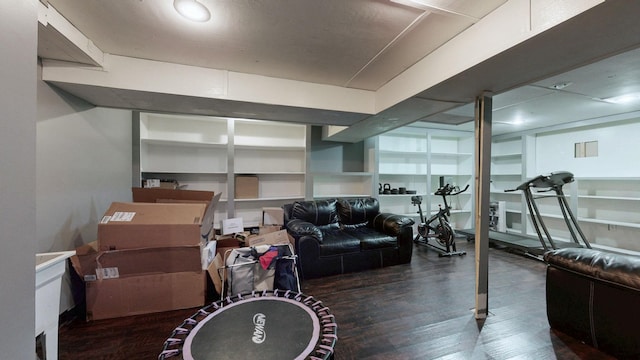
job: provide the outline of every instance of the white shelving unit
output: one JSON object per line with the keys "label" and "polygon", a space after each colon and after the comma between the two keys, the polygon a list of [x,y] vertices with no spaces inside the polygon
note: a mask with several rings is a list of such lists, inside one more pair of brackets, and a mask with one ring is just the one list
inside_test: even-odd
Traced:
{"label": "white shelving unit", "polygon": [[519,234],[526,233],[526,225],[523,225],[523,211],[526,211],[523,196],[521,192],[505,192],[505,190],[514,189],[526,179],[525,172],[525,167],[523,159],[523,141],[521,137],[517,137],[502,141],[496,141],[492,142],[491,161],[491,180],[490,189],[491,201],[504,201],[505,207],[505,217],[506,231]]}
{"label": "white shelving unit", "polygon": [[433,194],[440,185],[441,176],[446,184],[451,184],[462,189],[467,185],[471,187],[465,192],[447,199],[451,208],[451,220],[455,228],[464,229],[473,227],[473,198],[474,140],[474,134],[466,132],[450,132],[442,131],[429,134],[430,172],[430,181],[431,195],[430,208],[432,213],[438,211],[440,205],[444,205],[441,197]]}
{"label": "white shelving unit", "polygon": [[[633,167],[637,158],[637,152],[625,150],[633,148],[636,141],[634,134],[640,126],[640,118],[636,120],[604,123],[594,126],[586,126],[557,131],[536,133],[494,138],[492,145],[492,173],[491,196],[493,201],[502,200],[506,202],[507,231],[522,234],[535,235],[522,192],[504,193],[505,189],[513,188],[529,178],[552,171],[571,171],[575,176],[575,181],[564,186],[563,190],[585,236],[592,246],[625,252],[640,252],[640,244],[637,240],[640,228],[640,171]],[[570,238],[556,199],[540,197],[535,200],[553,239],[566,240]],[[575,158],[573,152],[574,143],[587,140],[599,140],[600,155],[590,158]],[[600,173],[612,174],[606,177],[592,176]]]}
{"label": "white shelving unit", "polygon": [[[242,217],[245,226],[256,226],[261,222],[262,207],[280,206],[285,203],[305,198],[306,164],[306,125],[256,120],[219,118],[213,117],[140,113],[138,119],[134,116],[134,134],[139,133],[139,148],[134,145],[134,170],[139,163],[139,171],[134,179],[134,186],[140,186],[142,179],[155,178],[176,180],[183,188],[191,190],[207,190],[222,194],[221,204],[216,211],[216,218]],[[245,174],[258,175],[259,197],[252,199],[234,199],[235,176]]]}
{"label": "white shelving unit", "polygon": [[313,194],[313,198],[351,197],[367,197],[371,196],[372,180],[372,173],[366,172],[317,172],[312,174],[314,179]]}
{"label": "white shelving unit", "polygon": [[578,187],[578,216],[581,221],[615,226],[635,228],[640,229],[640,178],[577,178],[576,180]]}
{"label": "white shelving unit", "polygon": [[[445,182],[463,188],[472,181],[473,157],[473,134],[468,132],[442,131],[408,126],[377,136],[377,178],[379,186],[395,189],[402,187],[414,191],[423,198],[422,208],[426,217],[438,210],[438,205],[442,203],[442,198],[433,194],[440,185],[440,177],[444,178]],[[415,194],[377,194],[383,211],[411,216],[418,220],[417,206],[412,205],[411,198]],[[465,228],[470,226],[473,203],[472,190],[448,199],[452,208],[452,220],[456,228]]]}

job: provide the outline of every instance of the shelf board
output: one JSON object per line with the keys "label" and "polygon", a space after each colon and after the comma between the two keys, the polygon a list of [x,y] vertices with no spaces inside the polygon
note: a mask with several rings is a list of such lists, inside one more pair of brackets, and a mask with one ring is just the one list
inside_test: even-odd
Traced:
{"label": "shelf board", "polygon": [[636,223],[624,222],[608,220],[603,219],[587,218],[579,217],[578,220],[579,221],[590,223],[605,225],[611,225],[631,228],[635,228],[640,229],[640,223]]}
{"label": "shelf board", "polygon": [[266,171],[237,171],[233,174],[236,175],[270,175],[291,176],[301,176],[306,174],[302,171],[290,172]]}
{"label": "shelf board", "polygon": [[522,192],[520,191],[514,191],[506,192],[503,190],[493,190],[489,192],[492,194],[509,195],[522,195]]}
{"label": "shelf board", "polygon": [[382,173],[382,172],[378,174],[380,175],[387,176],[419,176],[423,177],[428,175],[425,173],[388,173],[386,172]]}
{"label": "shelf board", "polygon": [[266,146],[254,145],[234,144],[234,148],[238,150],[244,150],[277,151],[303,151],[307,148],[303,145],[279,146]]}
{"label": "shelf board", "polygon": [[497,154],[493,155],[492,153],[491,158],[493,159],[512,159],[521,158],[523,154],[519,153],[509,153],[507,154]]}
{"label": "shelf board", "polygon": [[325,177],[329,176],[332,177],[353,176],[355,177],[360,176],[368,177],[373,175],[373,173],[369,172],[312,172],[311,174],[312,176]]}
{"label": "shelf board", "polygon": [[176,175],[202,175],[221,176],[225,176],[228,174],[226,170],[224,171],[180,171],[148,170],[141,170],[141,174],[153,174]]}
{"label": "shelf board", "polygon": [[473,155],[472,153],[448,153],[432,152],[431,155],[432,157],[436,156],[434,157],[454,158],[461,157],[469,157]]}
{"label": "shelf board", "polygon": [[[579,222],[583,222],[596,224],[607,225],[612,225],[624,227],[635,228],[640,228],[640,223],[636,223],[616,221],[612,220],[591,218],[581,217],[576,218]],[[541,216],[543,217],[557,219],[563,219],[563,216],[559,214],[542,213]]]}
{"label": "shelf board", "polygon": [[613,196],[609,196],[589,195],[579,195],[578,198],[580,199],[584,199],[605,200],[610,200],[635,201],[640,201],[640,197],[633,197]]}
{"label": "shelf board", "polygon": [[438,173],[432,173],[431,176],[436,177],[444,176],[445,177],[453,177],[462,176],[467,177],[471,176],[470,172],[469,174],[464,173],[462,174],[456,174]]}
{"label": "shelf board", "polygon": [[247,202],[266,201],[270,201],[291,200],[295,200],[304,199],[304,195],[297,195],[295,196],[284,196],[268,197],[250,198],[239,199],[237,198],[233,200],[236,202]]}
{"label": "shelf board", "polygon": [[377,194],[381,197],[386,198],[403,197],[422,196],[428,196],[425,194]]}
{"label": "shelf board", "polygon": [[365,198],[372,197],[372,195],[370,194],[314,194],[313,197],[314,199],[335,198]]}
{"label": "shelf board", "polygon": [[503,176],[514,177],[516,176],[520,178],[522,177],[522,173],[498,173],[492,172],[491,171],[490,176]]}
{"label": "shelf board", "polygon": [[226,148],[228,144],[224,143],[201,142],[191,141],[168,140],[164,139],[158,139],[140,138],[141,142],[146,144],[157,145],[179,146],[190,147],[197,147],[220,148]]}
{"label": "shelf board", "polygon": [[403,156],[401,155],[410,156],[425,156],[426,158],[426,151],[408,151],[388,150],[382,150],[383,149],[379,150],[379,155],[390,155],[399,156],[397,155]]}
{"label": "shelf board", "polygon": [[577,181],[640,181],[640,177],[575,177],[573,178]]}

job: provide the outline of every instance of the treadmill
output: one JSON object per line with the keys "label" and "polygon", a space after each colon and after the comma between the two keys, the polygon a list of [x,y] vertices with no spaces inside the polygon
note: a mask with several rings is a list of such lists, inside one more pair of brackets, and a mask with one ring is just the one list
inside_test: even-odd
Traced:
{"label": "treadmill", "polygon": [[[580,228],[576,218],[570,208],[563,190],[563,186],[574,181],[574,177],[572,173],[565,171],[559,171],[545,175],[541,175],[524,182],[514,189],[505,190],[504,192],[523,191],[525,199],[537,237],[493,231],[489,231],[489,241],[494,244],[538,258],[547,251],[560,248],[573,247],[582,247],[591,248],[590,244]],[[542,197],[553,197],[557,198],[563,218],[571,236],[571,241],[557,241],[553,239],[534,200]],[[467,235],[467,239],[471,240],[475,235],[475,230],[458,230],[458,232]],[[542,194],[534,196],[532,189],[536,189],[536,194]],[[543,194],[553,192],[555,194]]]}

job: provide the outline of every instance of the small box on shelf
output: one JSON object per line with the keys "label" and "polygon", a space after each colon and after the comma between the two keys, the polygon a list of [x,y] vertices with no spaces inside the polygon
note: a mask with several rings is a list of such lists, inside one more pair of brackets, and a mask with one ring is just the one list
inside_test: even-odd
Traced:
{"label": "small box on shelf", "polygon": [[259,197],[259,181],[257,175],[235,175],[235,199],[254,199]]}
{"label": "small box on shelf", "polygon": [[225,235],[239,233],[244,231],[243,220],[242,218],[232,218],[230,219],[223,219],[221,222],[221,235]]}

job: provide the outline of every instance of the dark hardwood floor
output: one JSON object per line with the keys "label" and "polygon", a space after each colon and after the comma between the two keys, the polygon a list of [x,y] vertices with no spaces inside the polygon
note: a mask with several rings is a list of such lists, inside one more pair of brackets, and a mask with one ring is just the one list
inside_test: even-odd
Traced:
{"label": "dark hardwood floor", "polygon": [[[612,359],[602,353],[549,328],[546,317],[545,302],[545,266],[542,262],[498,249],[490,249],[489,280],[489,315],[485,321],[476,321],[473,314],[475,287],[474,244],[458,239],[458,249],[467,251],[468,255],[460,257],[440,258],[434,250],[423,247],[415,247],[412,263],[364,272],[311,280],[303,282],[303,292],[323,301],[337,318],[339,339],[336,348],[335,359],[600,359]],[[59,359],[156,359],[165,340],[174,328],[198,309],[188,309],[163,313],[89,322],[75,319],[61,325],[59,336]]]}

